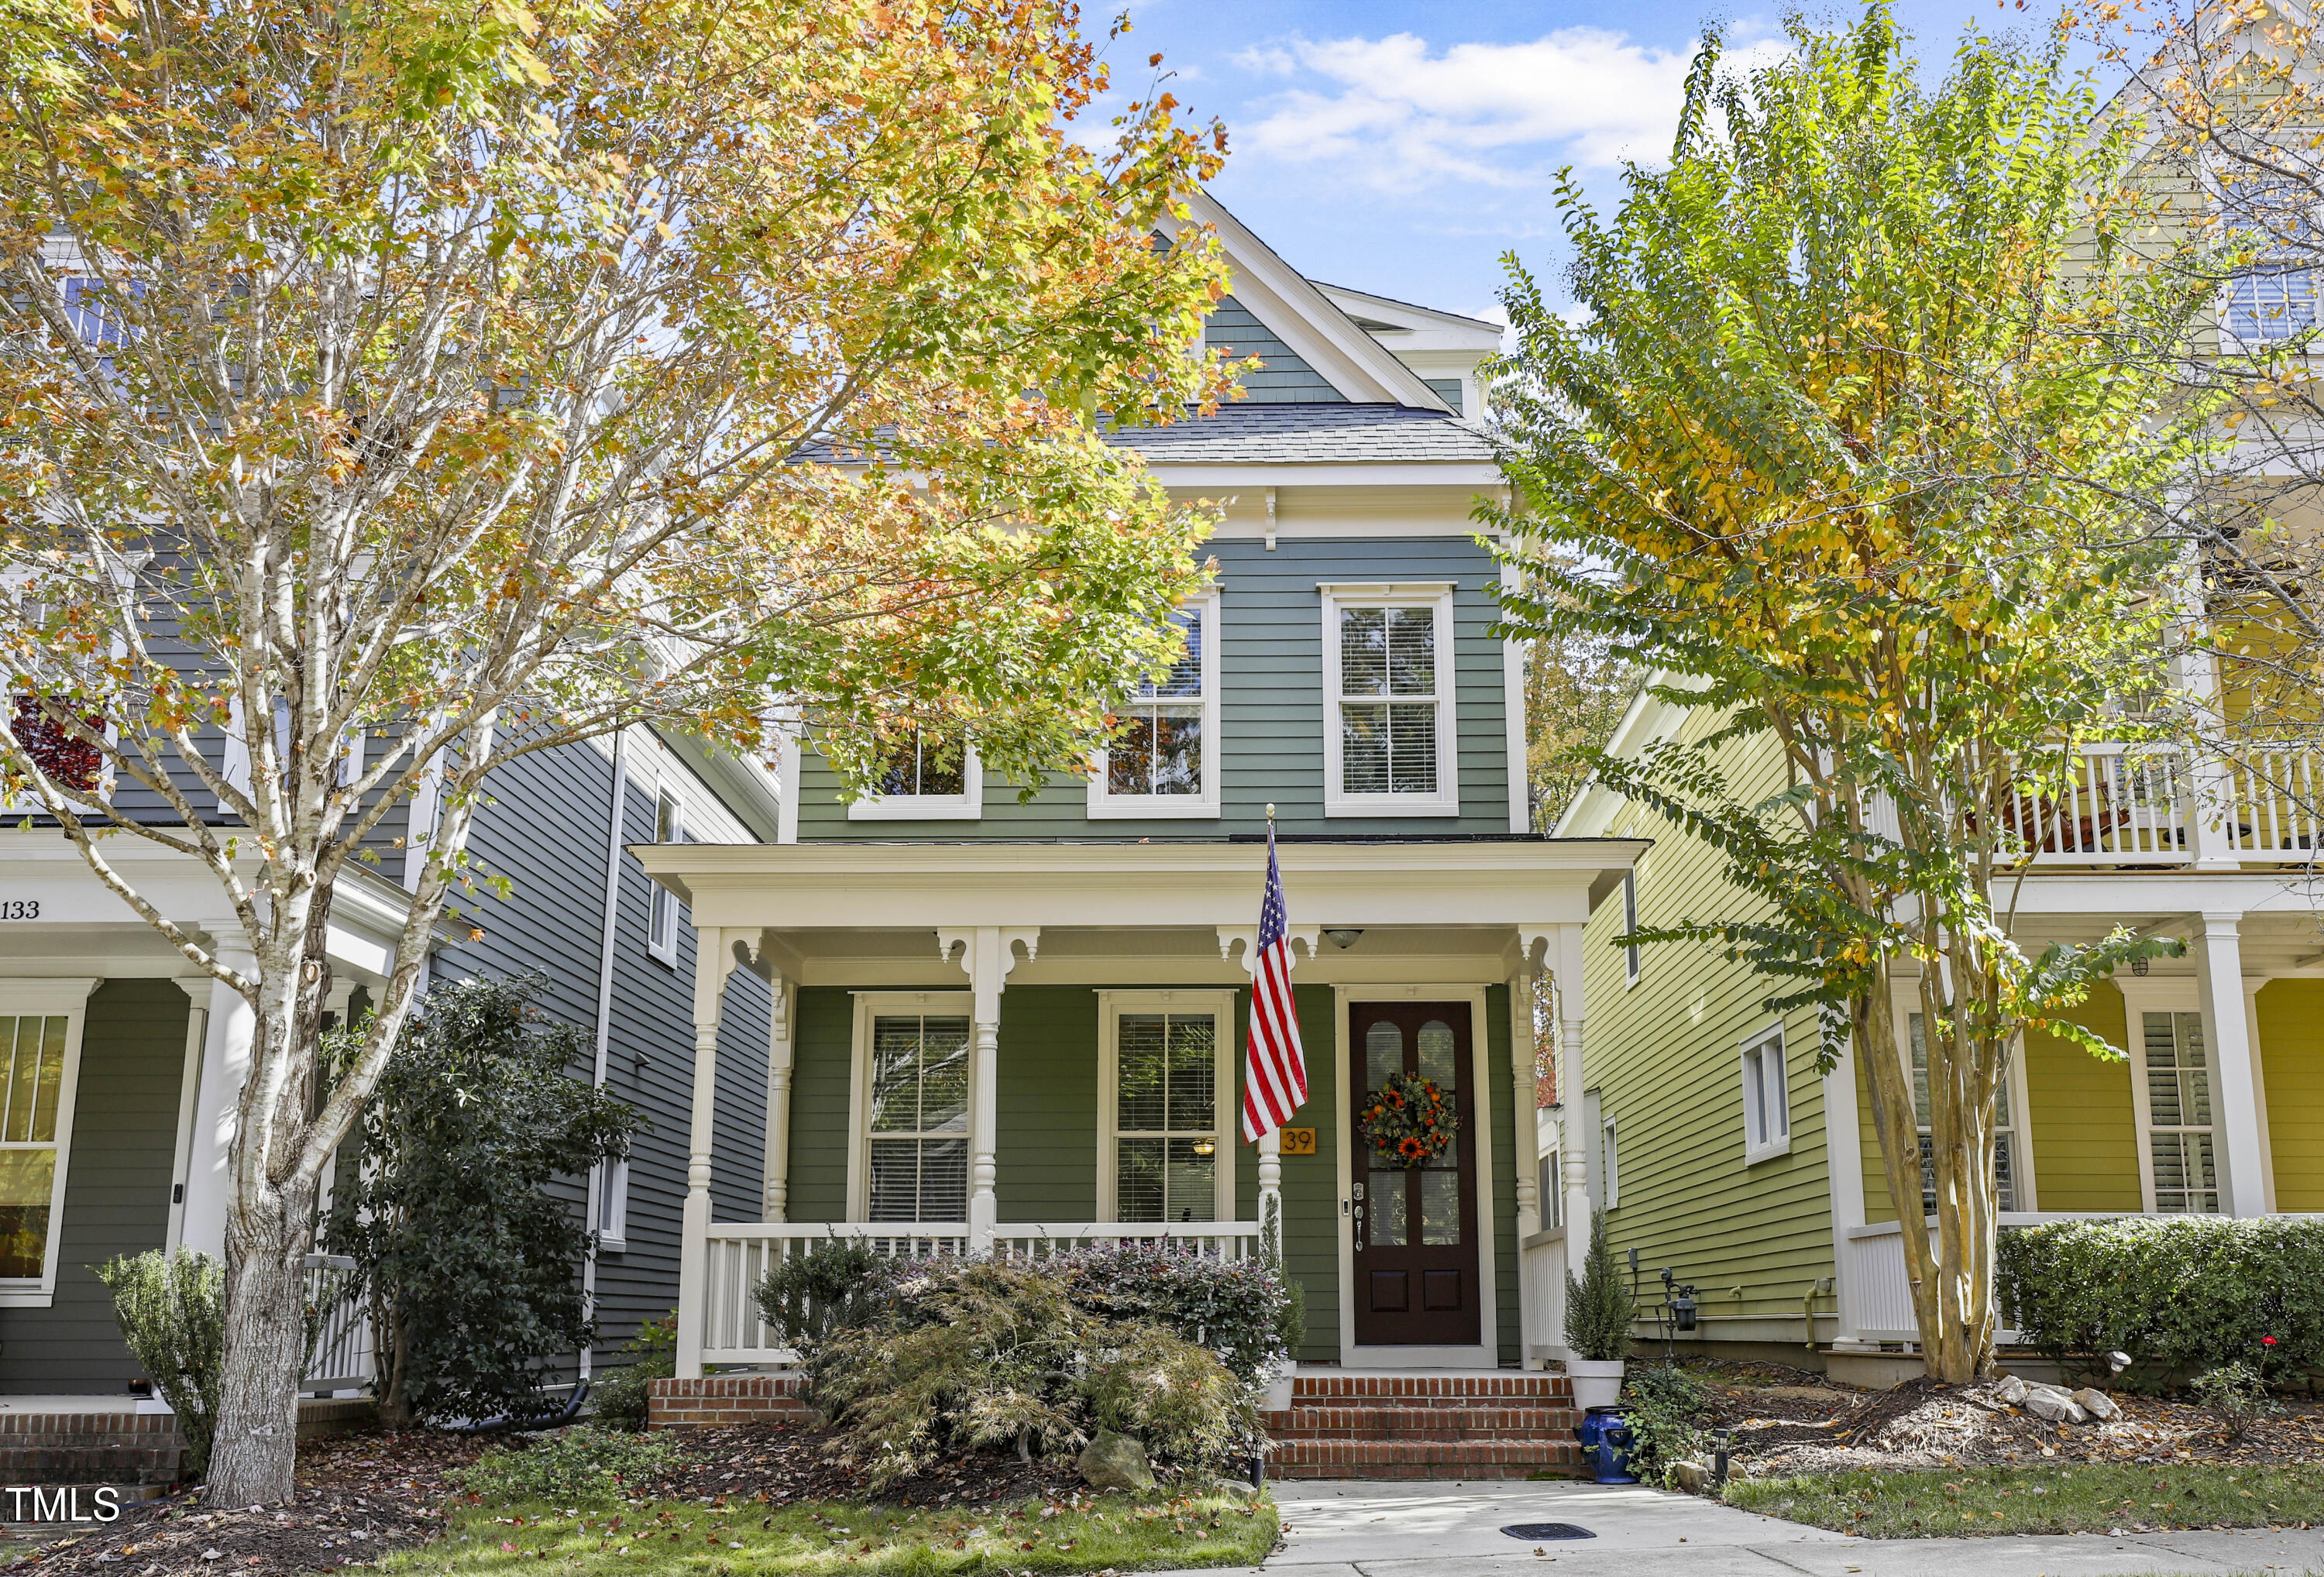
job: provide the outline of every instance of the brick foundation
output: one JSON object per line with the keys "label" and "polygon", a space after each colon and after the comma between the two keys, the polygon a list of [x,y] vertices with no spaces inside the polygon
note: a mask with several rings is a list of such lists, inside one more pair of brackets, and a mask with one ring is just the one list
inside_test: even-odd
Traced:
{"label": "brick foundation", "polygon": [[812,1415],[799,1397],[800,1378],[793,1374],[715,1375],[689,1380],[669,1379],[652,1381],[649,1397],[649,1428],[720,1427],[747,1425],[806,1422]]}

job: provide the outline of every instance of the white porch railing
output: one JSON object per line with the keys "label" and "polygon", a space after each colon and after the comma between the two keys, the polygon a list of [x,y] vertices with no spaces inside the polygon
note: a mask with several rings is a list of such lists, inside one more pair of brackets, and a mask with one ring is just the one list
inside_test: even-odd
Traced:
{"label": "white porch railing", "polygon": [[[1846,1248],[1840,1268],[1846,1302],[1858,1340],[1872,1342],[1919,1341],[1919,1335],[1907,1274],[1900,1224],[1894,1221],[1849,1228]],[[2001,1212],[1996,1219],[2002,1230],[2076,1220],[2112,1220],[2140,1213],[2109,1212]],[[1997,1336],[2006,1345],[2015,1341],[2016,1332],[2003,1329]],[[1936,1224],[1932,1217],[1927,1223],[1933,1240]]]}
{"label": "white porch railing", "polygon": [[2186,864],[2207,855],[2243,863],[2302,865],[2317,860],[2324,844],[2324,754],[2311,746],[2290,743],[2240,746],[2233,760],[2198,771],[2187,751],[2170,743],[2110,742],[2084,745],[2066,762],[2062,781],[2053,789],[2022,794],[2002,815],[2004,831],[2041,866],[2164,866]]}
{"label": "white porch railing", "polygon": [[[861,1241],[883,1257],[914,1259],[966,1255],[972,1250],[967,1222],[843,1222],[839,1223],[712,1223],[707,1230],[702,1359],[705,1363],[779,1365],[795,1362],[796,1353],[781,1346],[759,1309],[755,1292],[767,1275],[786,1258],[835,1240]],[[1166,1243],[1190,1253],[1238,1261],[1257,1254],[1259,1229],[1256,1222],[1102,1223],[1002,1223],[995,1229],[992,1253],[1005,1258],[1038,1258],[1078,1248],[1132,1241]]]}
{"label": "white porch railing", "polygon": [[355,1268],[353,1259],[317,1253],[305,1256],[306,1294],[309,1305],[322,1310],[322,1326],[300,1388],[303,1393],[325,1394],[367,1386],[375,1375],[374,1343],[368,1307],[342,1295],[344,1277]]}
{"label": "white porch railing", "polygon": [[2227,771],[2234,814],[2221,832],[2241,861],[2303,865],[2318,860],[2324,846],[2324,753],[2299,745],[2264,745],[2244,749]]}
{"label": "white porch railing", "polygon": [[1523,1313],[1523,1355],[1528,1361],[1561,1358],[1564,1355],[1563,1310],[1566,1255],[1564,1230],[1561,1227],[1540,1231],[1522,1240],[1519,1245],[1520,1304]]}

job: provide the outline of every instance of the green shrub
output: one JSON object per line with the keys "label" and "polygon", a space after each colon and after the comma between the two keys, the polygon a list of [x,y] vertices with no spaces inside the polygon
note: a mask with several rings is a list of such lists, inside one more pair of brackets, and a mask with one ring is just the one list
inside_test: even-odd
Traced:
{"label": "green shrub", "polygon": [[1025,1457],[1076,1452],[1099,1425],[1136,1436],[1153,1452],[1194,1468],[1247,1452],[1259,1438],[1257,1394],[1212,1353],[1150,1321],[1107,1319],[1075,1305],[1065,1277],[1027,1262],[970,1260],[923,1266],[896,1281],[872,1324],[831,1329],[807,1347],[809,1399],[833,1423],[844,1459],[864,1471],[874,1489],[922,1470],[945,1452],[1008,1445]]}
{"label": "green shrub", "polygon": [[1149,1320],[1215,1353],[1231,1372],[1245,1381],[1262,1381],[1291,1345],[1286,1334],[1296,1314],[1304,1325],[1304,1297],[1296,1309],[1284,1277],[1263,1259],[1226,1260],[1176,1251],[1157,1244],[1130,1243],[1062,1255],[1041,1262],[1042,1268],[1064,1279],[1068,1297],[1083,1310],[1113,1320]]}
{"label": "green shrub", "polygon": [[2189,1389],[2198,1402],[2216,1411],[2231,1439],[2240,1440],[2255,1420],[2275,1410],[2261,1374],[2248,1364],[2235,1362],[2203,1372],[2190,1382]]}
{"label": "green shrub", "polygon": [[182,1250],[171,1257],[155,1250],[114,1259],[95,1271],[112,1296],[116,1319],[129,1350],[176,1415],[189,1478],[204,1476],[214,1436],[218,1405],[224,1347],[223,1268],[216,1259],[200,1251]]}
{"label": "green shrub", "polygon": [[2119,1349],[2142,1365],[2141,1384],[2151,1385],[2239,1362],[2253,1365],[2265,1380],[2277,1384],[2324,1370],[2324,1222],[2191,1216],[2055,1222],[2001,1232],[1996,1269],[2000,1304],[2025,1343],[2080,1373],[2102,1373],[2098,1355]]}
{"label": "green shrub", "polygon": [[487,1451],[473,1466],[450,1475],[458,1488],[493,1502],[540,1500],[560,1507],[602,1505],[631,1494],[630,1486],[669,1465],[675,1452],[669,1440],[661,1436],[639,1436],[583,1425],[544,1436],[527,1444]]}
{"label": "green shrub", "polygon": [[1629,1470],[1643,1481],[1670,1488],[1675,1464],[1695,1455],[1702,1440],[1701,1421],[1710,1403],[1709,1392],[1693,1378],[1673,1364],[1666,1362],[1636,1368],[1626,1373],[1621,1403],[1635,1438]]}
{"label": "green shrub", "polygon": [[883,1306],[894,1281],[909,1273],[913,1263],[881,1256],[861,1238],[835,1237],[803,1252],[790,1252],[761,1280],[755,1297],[762,1316],[786,1346],[804,1351],[835,1329],[868,1325]]}
{"label": "green shrub", "polygon": [[636,1433],[646,1430],[651,1382],[674,1376],[677,1321],[675,1313],[664,1319],[642,1323],[634,1337],[621,1349],[620,1359],[625,1361],[593,1388],[595,1419],[601,1425]]}
{"label": "green shrub", "polygon": [[1568,1347],[1578,1359],[1592,1361],[1611,1361],[1626,1358],[1637,1307],[1634,1292],[1623,1275],[1607,1233],[1605,1213],[1601,1208],[1592,1213],[1590,1246],[1580,1277],[1567,1272],[1564,1326]]}

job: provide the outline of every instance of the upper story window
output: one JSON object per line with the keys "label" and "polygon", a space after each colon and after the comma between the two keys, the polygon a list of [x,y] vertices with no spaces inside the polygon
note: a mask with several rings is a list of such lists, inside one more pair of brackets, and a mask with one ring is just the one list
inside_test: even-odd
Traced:
{"label": "upper story window", "polygon": [[[648,933],[649,951],[656,957],[674,965],[678,962],[678,900],[673,892],[657,882],[652,885]],[[655,843],[676,844],[685,842],[682,803],[666,788],[657,795]]]}
{"label": "upper story window", "polygon": [[1408,586],[1323,586],[1326,773],[1325,809],[1328,815],[1458,815],[1454,741],[1452,586],[1445,583]]}
{"label": "upper story window", "polygon": [[1139,693],[1120,708],[1117,731],[1094,767],[1088,798],[1088,814],[1094,818],[1140,816],[1214,816],[1219,815],[1217,596],[1208,593],[1190,602],[1172,620],[1185,636],[1182,653],[1165,676],[1141,684]]}
{"label": "upper story window", "polygon": [[899,736],[886,750],[876,793],[849,802],[849,819],[976,819],[981,816],[982,788],[981,769],[974,749],[962,738],[917,730]]}
{"label": "upper story window", "polygon": [[2314,262],[2324,248],[2313,215],[2313,197],[2301,185],[2279,180],[2258,180],[2223,185],[2218,192],[2230,235],[2255,255],[2228,282],[2222,311],[2223,327],[2231,338],[2251,345],[2304,338],[2324,325],[2324,294]]}

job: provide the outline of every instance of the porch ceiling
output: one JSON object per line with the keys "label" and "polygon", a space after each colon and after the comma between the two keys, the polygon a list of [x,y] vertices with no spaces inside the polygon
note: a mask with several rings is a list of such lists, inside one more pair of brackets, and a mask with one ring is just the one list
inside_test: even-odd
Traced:
{"label": "porch ceiling", "polygon": [[[2324,919],[2318,912],[2246,911],[2238,915],[2237,928],[2243,973],[2251,978],[2324,975]],[[2200,928],[2201,914],[2127,908],[2116,912],[2066,914],[2041,913],[2021,917],[2016,929],[2021,944],[2035,948],[2052,940],[2083,946],[2098,941],[2120,925],[2138,933],[2192,941]],[[2152,960],[2149,973],[2157,977],[2194,976],[2197,965],[2191,952],[2186,956]]]}

